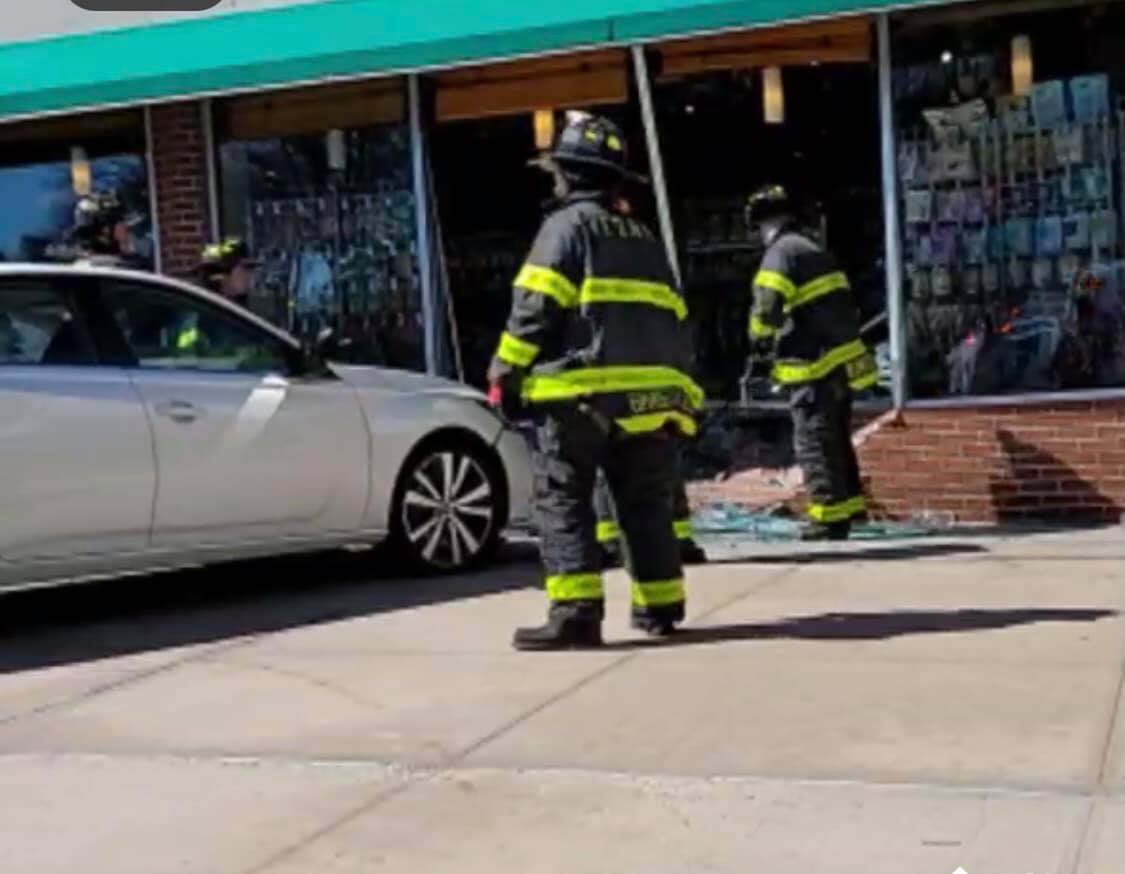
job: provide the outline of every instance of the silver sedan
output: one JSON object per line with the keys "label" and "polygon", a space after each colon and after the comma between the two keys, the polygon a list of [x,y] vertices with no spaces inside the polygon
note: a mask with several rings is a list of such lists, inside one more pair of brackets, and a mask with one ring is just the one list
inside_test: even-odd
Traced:
{"label": "silver sedan", "polygon": [[0,265],[0,589],[354,545],[387,544],[386,553],[422,572],[456,571],[488,560],[507,524],[527,522],[531,479],[526,441],[501,423],[479,392],[459,384],[408,372],[330,364],[284,332],[203,290],[164,277],[105,268]]}

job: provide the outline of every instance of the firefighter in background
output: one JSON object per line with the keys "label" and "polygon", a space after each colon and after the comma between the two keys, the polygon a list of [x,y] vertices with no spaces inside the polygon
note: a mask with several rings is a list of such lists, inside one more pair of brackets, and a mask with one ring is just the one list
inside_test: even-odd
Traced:
{"label": "firefighter in background", "polygon": [[[597,516],[597,537],[602,550],[603,569],[619,567],[624,563],[621,548],[621,533],[611,495],[604,474],[599,473],[595,494],[595,509]],[[674,515],[674,533],[680,545],[682,564],[687,565],[701,565],[707,563],[707,553],[695,542],[691,510],[682,473],[682,456],[677,458],[681,468],[675,494]],[[624,215],[634,215],[632,205],[625,196],[619,196],[614,207]]]}
{"label": "firefighter in background", "polygon": [[752,195],[746,212],[749,223],[759,229],[766,251],[754,284],[754,298],[749,327],[752,349],[748,377],[767,371],[778,385],[788,390],[795,434],[795,449],[810,499],[808,521],[802,532],[802,540],[847,540],[853,524],[865,517],[867,509],[851,432],[853,393],[875,386],[878,378],[876,363],[861,338],[861,315],[847,278],[830,253],[798,231],[795,206],[785,188],[773,184]]}
{"label": "firefighter in background", "polygon": [[74,223],[60,257],[65,260],[89,265],[141,269],[146,265],[130,252],[131,228],[140,217],[130,215],[114,192],[95,192],[80,198],[76,206]]}
{"label": "firefighter in background", "polygon": [[685,617],[685,588],[679,550],[672,530],[679,438],[696,433],[695,413],[703,404],[703,392],[687,374],[691,356],[685,306],[661,243],[646,226],[616,208],[618,191],[629,177],[624,136],[611,121],[573,112],[551,153],[535,162],[555,178],[555,202],[515,283],[512,311],[489,372],[490,400],[511,418],[531,417],[536,424],[535,497],[550,610],[545,626],[517,630],[513,646],[524,651],[601,646],[605,603],[593,499],[597,471],[604,470],[627,544],[627,564],[632,577],[632,620],[634,627],[656,635],[670,634]]}
{"label": "firefighter in background", "polygon": [[[623,561],[620,547],[621,531],[608,487],[603,475],[599,475],[595,496],[595,510],[598,518],[597,535],[602,551],[603,568],[619,567]],[[674,533],[680,547],[681,559],[685,566],[706,564],[708,560],[706,553],[695,541],[691,510],[682,473],[682,458],[677,458],[678,465],[677,484],[674,500]]]}
{"label": "firefighter in background", "polygon": [[220,295],[244,308],[249,309],[249,298],[258,262],[251,258],[247,244],[239,238],[230,238],[220,243],[205,247],[196,270],[200,281],[208,290]]}
{"label": "firefighter in background", "polygon": [[[245,309],[249,309],[249,296],[257,263],[250,256],[249,250],[245,242],[237,238],[230,238],[220,243],[206,246],[201,253],[195,272],[200,283],[210,291]],[[179,325],[176,340],[177,355],[188,357],[198,357],[213,351],[212,346],[213,333],[202,324],[200,314],[194,312]]]}

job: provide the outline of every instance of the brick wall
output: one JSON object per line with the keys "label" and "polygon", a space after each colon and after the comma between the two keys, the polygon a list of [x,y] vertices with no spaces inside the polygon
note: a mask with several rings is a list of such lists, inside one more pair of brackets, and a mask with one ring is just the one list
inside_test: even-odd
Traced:
{"label": "brick wall", "polygon": [[1065,521],[1119,521],[1125,511],[1125,399],[1100,401],[1053,402],[1042,405],[999,405],[975,408],[916,409],[888,415],[871,426],[860,440],[860,458],[876,515],[903,519],[916,512],[928,510],[953,514],[957,522],[1015,522],[1034,519]]}
{"label": "brick wall", "polygon": [[202,249],[210,237],[205,155],[205,142],[200,103],[189,101],[152,107],[152,143],[160,240],[162,272],[173,276],[186,277],[191,273]]}

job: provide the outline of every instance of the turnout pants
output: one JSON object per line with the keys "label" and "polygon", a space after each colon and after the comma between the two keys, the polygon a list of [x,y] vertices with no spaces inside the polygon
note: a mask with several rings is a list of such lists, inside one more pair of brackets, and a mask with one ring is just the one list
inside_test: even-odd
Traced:
{"label": "turnout pants", "polygon": [[548,413],[538,427],[535,460],[535,497],[547,591],[552,611],[600,619],[605,615],[600,549],[596,535],[597,523],[593,500],[597,475],[602,471],[617,512],[625,543],[644,545],[641,549],[625,549],[625,564],[632,578],[631,598],[634,619],[679,623],[685,616],[685,588],[679,545],[673,533],[675,488],[679,479],[678,438],[665,431],[635,435],[605,431],[600,424],[578,409],[565,408]]}
{"label": "turnout pants", "polygon": [[[603,474],[599,473],[595,493],[595,510],[597,517],[597,535],[599,543],[609,549],[615,549],[619,544],[622,534],[610,490]],[[674,495],[674,516],[673,529],[675,538],[682,544],[694,541],[691,510],[682,475],[682,459],[678,451],[676,457],[677,464],[676,485]]]}
{"label": "turnout pants", "polygon": [[811,521],[825,525],[846,524],[866,513],[866,502],[863,494],[859,463],[852,441],[851,426],[853,397],[845,368],[839,368],[824,379],[794,388],[790,400],[797,460],[803,472],[810,501],[808,511]]}

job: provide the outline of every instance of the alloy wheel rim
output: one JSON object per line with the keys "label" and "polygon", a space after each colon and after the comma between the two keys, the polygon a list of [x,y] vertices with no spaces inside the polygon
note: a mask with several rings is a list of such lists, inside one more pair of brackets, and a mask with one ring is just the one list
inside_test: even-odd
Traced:
{"label": "alloy wheel rim", "polygon": [[482,466],[470,455],[453,451],[443,451],[429,456],[414,468],[407,483],[402,508],[403,529],[409,542],[428,563],[439,568],[457,568],[479,555],[492,533],[494,510],[492,484]]}

